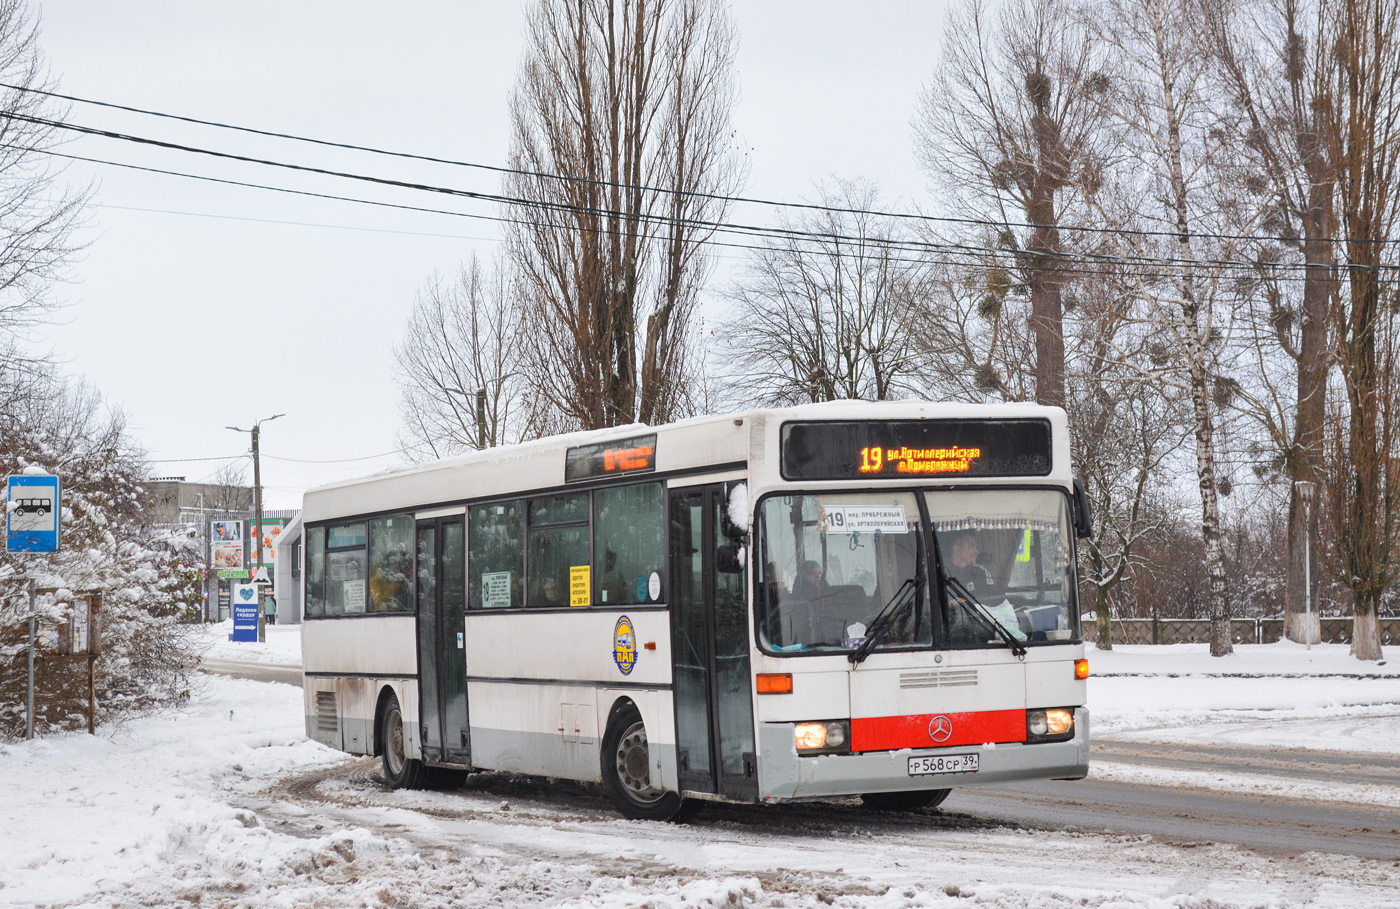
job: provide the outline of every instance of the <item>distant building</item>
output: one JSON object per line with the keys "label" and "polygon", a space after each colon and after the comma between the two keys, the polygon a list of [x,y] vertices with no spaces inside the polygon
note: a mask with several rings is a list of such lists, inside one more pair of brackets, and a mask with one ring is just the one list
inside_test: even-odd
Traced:
{"label": "distant building", "polygon": [[242,519],[254,506],[254,493],[251,487],[186,482],[184,477],[164,477],[150,480],[144,484],[145,496],[150,522],[156,524],[199,524],[228,515]]}

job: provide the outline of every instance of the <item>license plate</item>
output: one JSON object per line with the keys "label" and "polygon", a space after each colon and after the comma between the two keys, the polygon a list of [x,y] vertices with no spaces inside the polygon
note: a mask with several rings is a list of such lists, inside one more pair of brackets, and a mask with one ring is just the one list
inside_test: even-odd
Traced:
{"label": "license plate", "polygon": [[908,775],[912,776],[954,773],[976,773],[979,768],[979,755],[975,753],[912,757],[908,758]]}

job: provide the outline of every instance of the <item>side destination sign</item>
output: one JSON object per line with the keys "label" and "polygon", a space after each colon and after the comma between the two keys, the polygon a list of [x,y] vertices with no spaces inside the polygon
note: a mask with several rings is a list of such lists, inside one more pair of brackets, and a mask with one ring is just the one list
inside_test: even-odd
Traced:
{"label": "side destination sign", "polygon": [[783,424],[781,439],[781,474],[787,480],[814,480],[976,476],[991,477],[1049,475],[1053,463],[1050,423],[1041,419],[978,420],[965,419],[886,422],[794,422]]}
{"label": "side destination sign", "polygon": [[565,481],[571,482],[608,476],[655,471],[656,434],[651,434],[592,445],[569,448],[566,454]]}

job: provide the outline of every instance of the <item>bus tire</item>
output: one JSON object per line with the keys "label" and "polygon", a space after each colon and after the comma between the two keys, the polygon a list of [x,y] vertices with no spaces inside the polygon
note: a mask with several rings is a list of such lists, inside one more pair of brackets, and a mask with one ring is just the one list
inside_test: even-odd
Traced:
{"label": "bus tire", "polygon": [[602,741],[600,767],[604,789],[616,810],[628,819],[661,821],[673,819],[682,811],[683,801],[677,793],[651,787],[650,763],[646,731],[640,714],[634,706],[629,705],[615,712],[609,722]]}
{"label": "bus tire", "polygon": [[395,789],[417,789],[423,786],[425,779],[425,768],[420,760],[406,758],[404,749],[402,712],[397,697],[390,695],[381,714],[380,739],[382,743],[382,756],[383,776],[386,784]]}
{"label": "bus tire", "polygon": [[939,789],[863,794],[860,797],[866,807],[881,811],[910,811],[938,807],[950,795],[951,789]]}

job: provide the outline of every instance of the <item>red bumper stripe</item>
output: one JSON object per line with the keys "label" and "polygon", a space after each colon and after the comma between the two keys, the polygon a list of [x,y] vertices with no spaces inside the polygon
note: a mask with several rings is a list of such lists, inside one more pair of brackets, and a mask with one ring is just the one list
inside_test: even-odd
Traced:
{"label": "red bumper stripe", "polygon": [[[1018,742],[1026,742],[1026,711],[1022,709],[866,718],[854,718],[851,722],[851,745],[854,752]],[[946,718],[947,723],[935,723],[938,717]]]}

